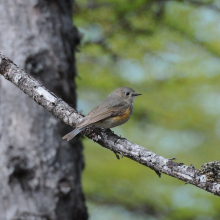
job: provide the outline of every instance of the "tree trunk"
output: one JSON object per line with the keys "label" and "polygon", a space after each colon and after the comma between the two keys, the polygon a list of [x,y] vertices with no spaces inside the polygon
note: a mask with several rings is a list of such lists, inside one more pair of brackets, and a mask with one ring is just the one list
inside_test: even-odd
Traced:
{"label": "tree trunk", "polygon": [[[68,220],[73,219],[87,219],[87,212],[81,186],[81,173],[83,168],[82,143],[75,138],[72,142],[63,141],[61,137],[71,129],[65,125],[32,100],[15,86],[0,76],[0,192],[0,219],[29,219],[37,220],[46,219]],[[76,74],[74,54],[76,46],[80,39],[78,32],[72,25],[72,0],[0,0],[0,51],[43,83],[50,90],[75,107],[76,101],[74,78]]]}

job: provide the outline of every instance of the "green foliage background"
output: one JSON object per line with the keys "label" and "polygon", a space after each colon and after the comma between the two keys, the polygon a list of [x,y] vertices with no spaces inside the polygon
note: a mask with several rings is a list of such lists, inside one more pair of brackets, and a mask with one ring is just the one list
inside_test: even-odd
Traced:
{"label": "green foliage background", "polygon": [[[177,157],[179,162],[183,162],[187,165],[193,164],[198,169],[205,163],[210,161],[219,160],[220,142],[220,1],[187,1],[119,0],[82,0],[75,3],[74,10],[74,23],[83,35],[80,51],[77,55],[77,65],[79,77],[77,79],[79,103],[78,101],[78,110],[86,114],[118,87],[129,86],[143,95],[137,98],[134,104],[134,112],[132,117],[125,125],[112,129],[118,134],[158,154],[169,158]],[[97,220],[102,219],[140,219],[205,220],[220,219],[219,207],[220,203],[219,198],[209,193],[170,177],[163,175],[160,180],[152,170],[125,158],[118,161],[113,153],[95,144],[90,140],[84,138],[85,168],[83,176],[83,185],[86,195],[91,219]]]}

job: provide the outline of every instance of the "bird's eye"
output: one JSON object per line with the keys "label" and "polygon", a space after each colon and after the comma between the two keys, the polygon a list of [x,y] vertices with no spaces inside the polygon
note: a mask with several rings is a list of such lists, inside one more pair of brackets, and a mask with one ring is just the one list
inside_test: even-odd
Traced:
{"label": "bird's eye", "polygon": [[126,93],[127,97],[130,93],[128,92]]}

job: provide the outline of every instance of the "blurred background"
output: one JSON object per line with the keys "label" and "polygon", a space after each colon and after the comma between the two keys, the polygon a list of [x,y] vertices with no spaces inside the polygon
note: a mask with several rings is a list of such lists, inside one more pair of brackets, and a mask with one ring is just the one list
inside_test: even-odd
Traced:
{"label": "blurred background", "polygon": [[[138,0],[134,1],[124,0],[82,0],[75,2],[73,21],[83,35],[80,51],[77,55],[77,66],[79,75],[77,79],[78,90],[78,110],[85,115],[118,87],[127,86],[144,95],[137,98],[134,104],[134,113],[130,120],[124,125],[113,129],[115,133],[158,154],[168,158],[177,157],[177,162],[182,162],[188,165],[192,164],[199,170],[202,164],[210,161],[219,160],[220,142],[220,0],[198,0],[172,1]],[[85,169],[83,175],[83,187],[85,192],[91,220],[134,219],[165,220],[209,220],[220,219],[220,202],[219,198],[207,192],[165,175],[160,179],[152,170],[126,158],[118,160],[114,154],[94,143],[88,139],[84,139]]]}

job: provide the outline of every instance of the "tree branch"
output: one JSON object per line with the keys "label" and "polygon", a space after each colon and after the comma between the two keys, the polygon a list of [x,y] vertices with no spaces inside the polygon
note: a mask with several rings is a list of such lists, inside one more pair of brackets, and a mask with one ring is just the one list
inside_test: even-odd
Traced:
{"label": "tree branch", "polygon": [[[182,163],[177,163],[156,154],[142,147],[116,135],[109,129],[104,129],[94,126],[86,129],[83,133],[86,136],[102,146],[114,152],[131,159],[154,170],[158,174],[163,173],[181,180],[187,183],[192,184],[198,187],[214,194],[220,196],[220,185],[218,179],[214,178],[208,178],[208,171],[210,174],[210,167],[206,170],[204,166],[202,170],[197,170],[192,166],[187,166]],[[0,53],[0,74],[4,76],[4,78],[10,81],[18,87],[31,98],[40,105],[67,124],[74,127],[78,122],[82,120],[83,116],[80,114],[61,99],[41,85],[39,82],[30,76],[23,70],[19,68],[9,59]],[[216,165],[214,174],[218,175],[219,171],[216,167],[220,167]]]}

